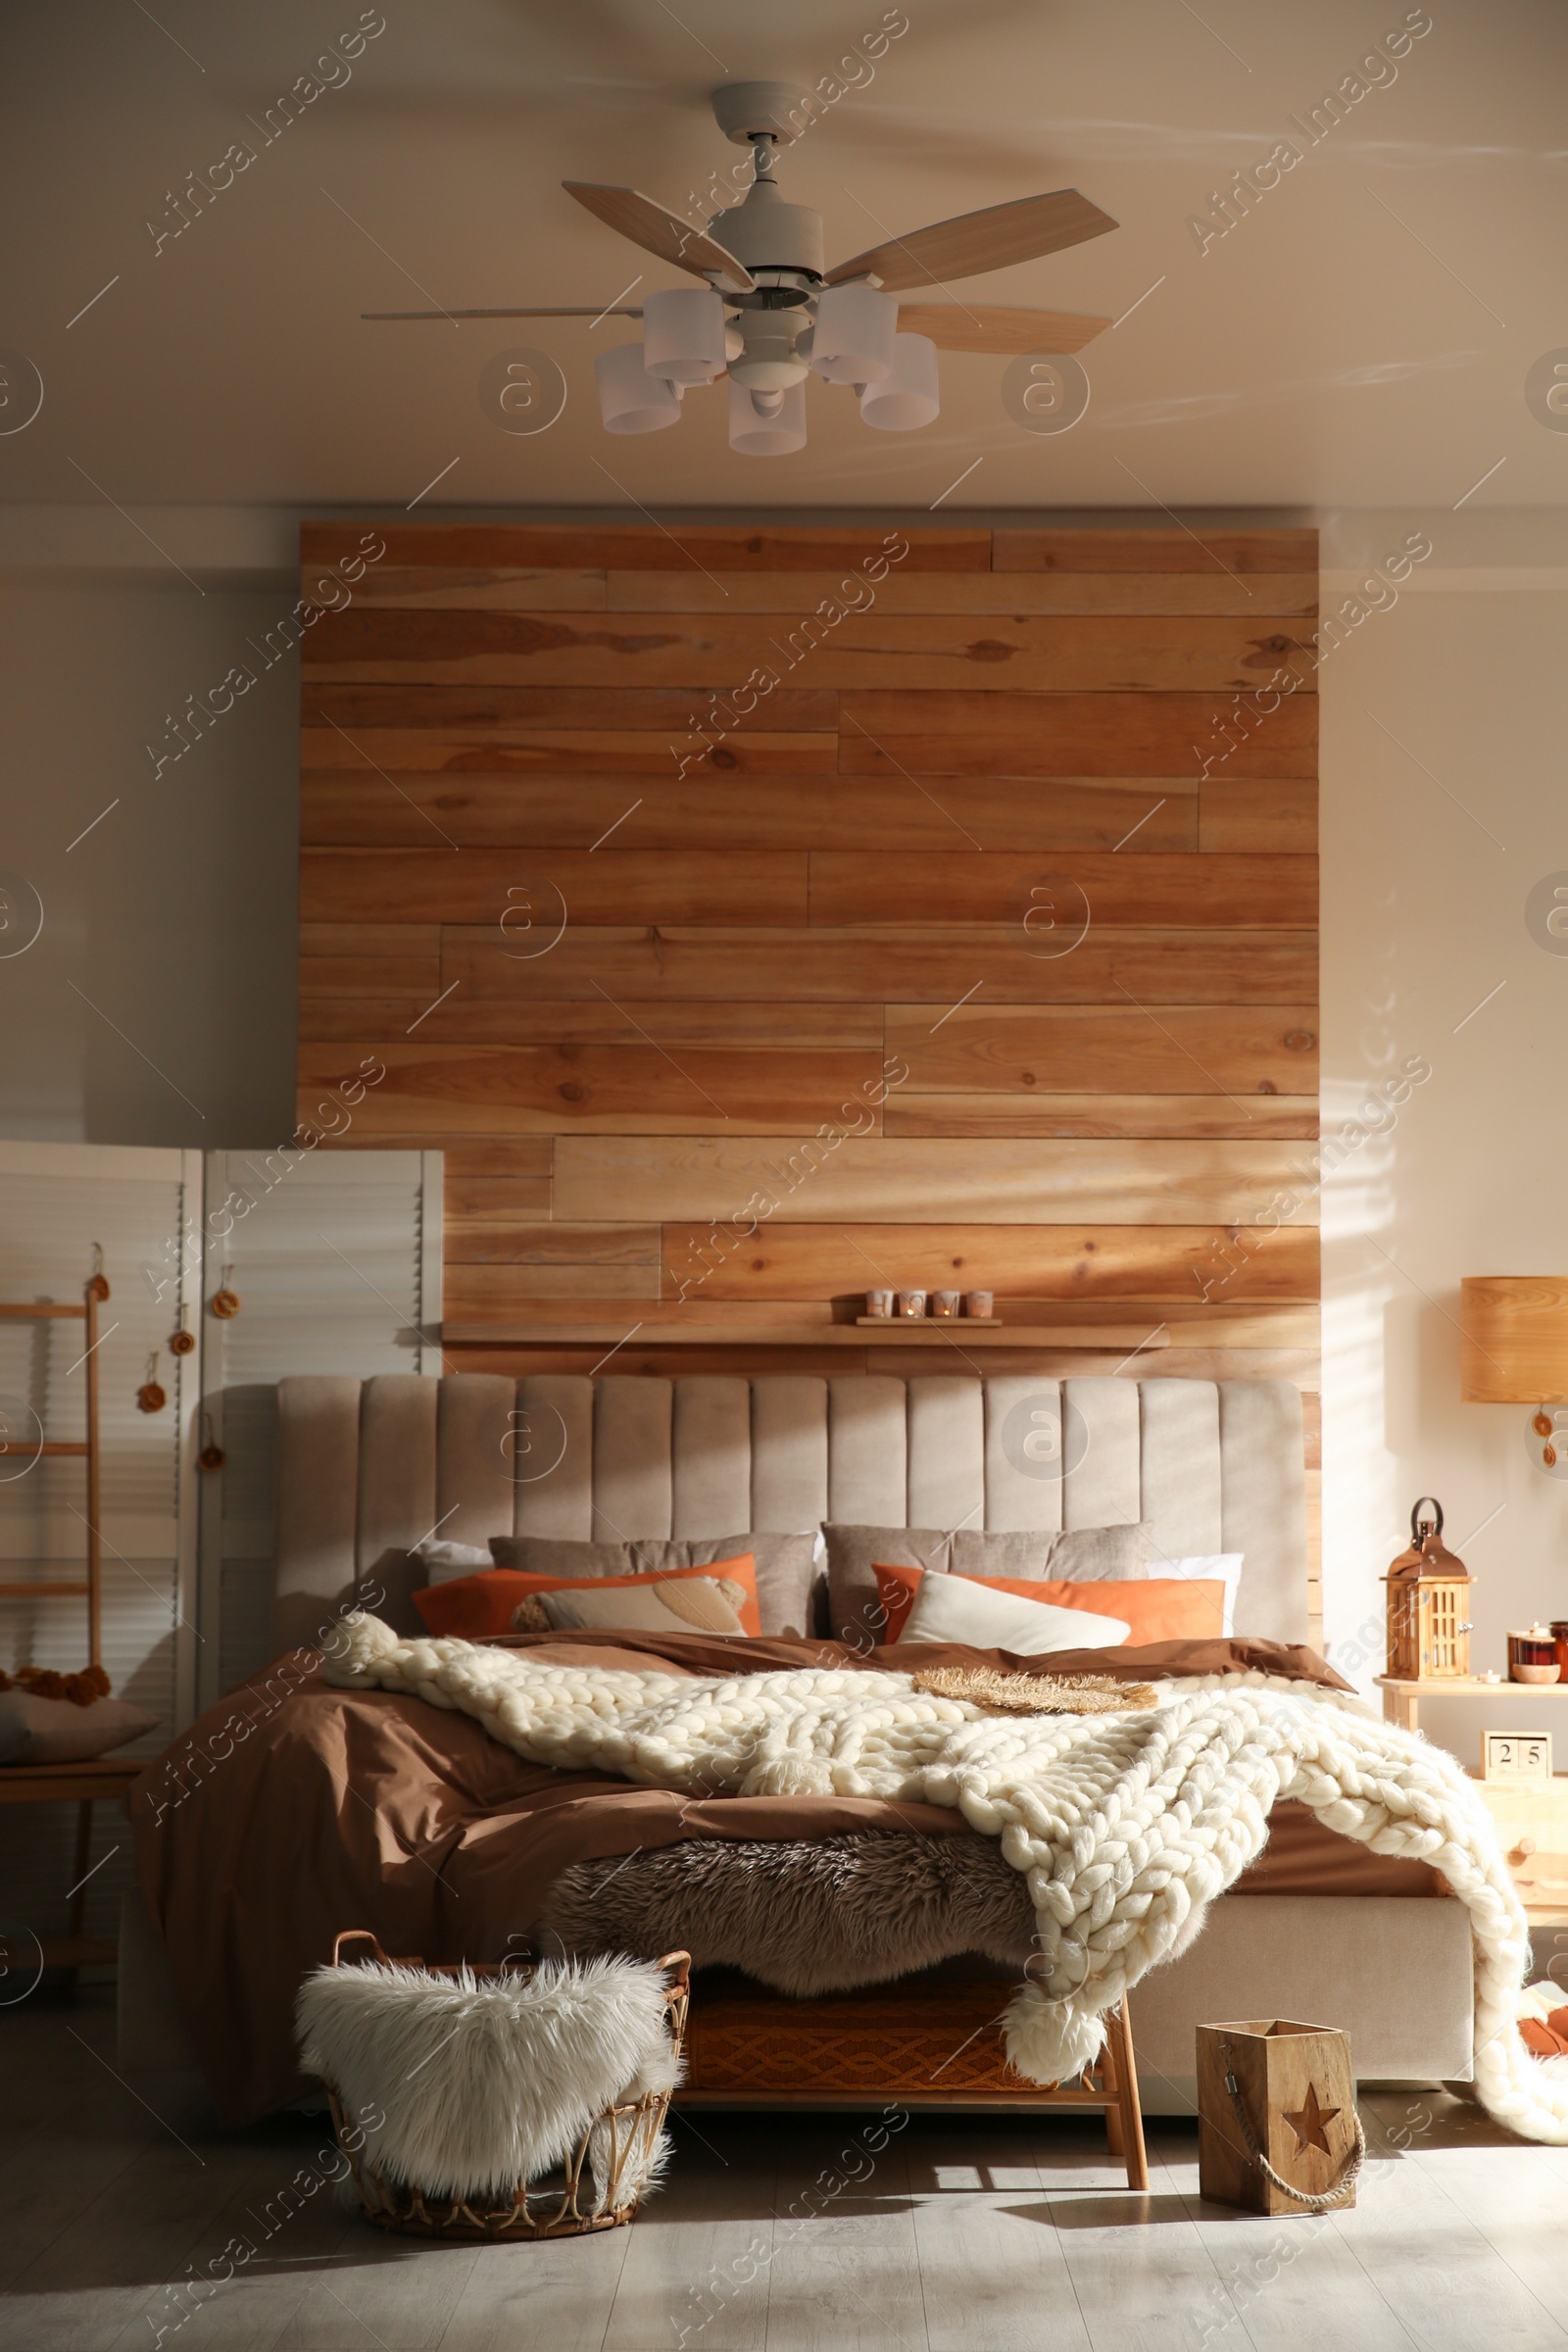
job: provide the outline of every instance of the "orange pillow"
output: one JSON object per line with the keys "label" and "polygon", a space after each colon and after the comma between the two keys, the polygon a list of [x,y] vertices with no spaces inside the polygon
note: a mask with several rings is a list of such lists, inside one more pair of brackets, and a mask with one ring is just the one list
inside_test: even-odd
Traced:
{"label": "orange pillow", "polygon": [[[1224,1579],[1161,1579],[1086,1582],[978,1578],[968,1580],[995,1590],[1055,1606],[1110,1616],[1130,1624],[1125,1645],[1221,1636],[1224,1625]],[[877,1563],[872,1565],[886,1621],[881,1643],[885,1646],[898,1642],[924,1571]]]}
{"label": "orange pillow", "polygon": [[626,1575],[573,1579],[498,1568],[448,1581],[416,1592],[412,1598],[430,1634],[473,1640],[512,1632],[512,1613],[524,1598],[549,1592],[583,1589],[599,1592],[633,1586],[646,1587],[673,1579],[713,1578],[740,1584],[747,1597],[739,1613],[747,1636],[759,1637],[761,1631],[757,1594],[755,1557],[748,1553],[731,1559],[687,1568]]}

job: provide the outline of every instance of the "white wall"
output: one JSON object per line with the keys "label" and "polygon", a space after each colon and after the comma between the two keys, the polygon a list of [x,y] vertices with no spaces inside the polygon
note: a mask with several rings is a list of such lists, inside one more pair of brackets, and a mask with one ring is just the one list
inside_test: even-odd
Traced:
{"label": "white wall", "polygon": [[[156,779],[145,745],[164,746],[166,714],[208,693],[246,653],[288,607],[283,590],[152,585],[145,575],[114,587],[11,582],[0,587],[0,871],[20,872],[43,900],[44,929],[24,955],[0,958],[0,1137],[208,1148],[283,1142],[293,1127],[298,798],[298,655],[279,660],[209,736]],[[67,847],[108,808],[86,838]]]}
{"label": "white wall", "polygon": [[[1330,1650],[1374,1625],[1369,1672],[1381,1670],[1384,1569],[1404,1543],[1414,1498],[1434,1492],[1446,1510],[1446,1533],[1475,1575],[1473,1664],[1506,1669],[1505,1630],[1568,1612],[1568,1491],[1526,1456],[1527,1408],[1459,1402],[1458,1281],[1466,1274],[1560,1273],[1568,1262],[1568,1096],[1562,1064],[1568,1034],[1568,959],[1544,952],[1526,932],[1525,900],[1537,879],[1568,865],[1568,572],[1537,571],[1538,586],[1472,585],[1438,570],[1394,611],[1374,615],[1324,664],[1322,771],[1324,1132],[1355,1111],[1366,1085],[1410,1054],[1433,1065],[1386,1136],[1354,1152],[1324,1185],[1325,1619]],[[1437,1730],[1474,1763],[1474,1710]],[[1534,1703],[1568,1751],[1568,1712]],[[1499,584],[1529,576],[1494,567]]]}

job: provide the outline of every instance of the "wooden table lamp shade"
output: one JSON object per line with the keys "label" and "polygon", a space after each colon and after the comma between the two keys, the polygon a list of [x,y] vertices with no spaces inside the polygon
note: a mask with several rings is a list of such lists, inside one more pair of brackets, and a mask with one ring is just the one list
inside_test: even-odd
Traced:
{"label": "wooden table lamp shade", "polygon": [[1470,1277],[1461,1280],[1462,1401],[1503,1403],[1568,1403],[1568,1277],[1537,1276],[1505,1277]]}

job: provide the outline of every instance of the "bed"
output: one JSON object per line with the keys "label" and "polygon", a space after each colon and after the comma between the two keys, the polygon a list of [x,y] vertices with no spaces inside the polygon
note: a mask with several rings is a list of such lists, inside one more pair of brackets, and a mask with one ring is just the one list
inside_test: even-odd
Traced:
{"label": "bed", "polygon": [[[543,1949],[693,1943],[699,1960],[688,2103],[1015,2105],[1042,2095],[1004,2073],[994,2037],[971,2035],[1018,1980],[1023,1932],[990,1848],[949,1815],[857,1799],[690,1798],[523,1763],[467,1722],[408,1698],[291,1686],[274,1671],[206,1717],[184,1748],[204,1759],[226,1737],[221,1768],[154,1766],[140,1786],[142,1900],[127,1905],[122,1952],[122,2063],[190,2065],[193,2041],[226,2121],[262,2113],[299,2091],[287,2023],[295,1983],[336,1927],[376,1925],[389,1948],[484,1959],[524,1936]],[[299,1380],[280,1383],[275,1612],[279,1653],[310,1643],[371,1583],[390,1621],[408,1613],[418,1538],[717,1539],[739,1530],[804,1534],[823,1523],[1053,1533],[1148,1519],[1171,1557],[1240,1551],[1239,1635],[1305,1658],[1306,1575],[1299,1396],[1288,1383],[1113,1379],[554,1376]],[[1133,2019],[1140,2090],[1152,2112],[1192,2111],[1196,2024],[1216,2018],[1288,2013],[1345,2027],[1362,2080],[1468,2081],[1472,2062],[1472,1957],[1467,1916],[1428,1869],[1383,1862],[1283,1807],[1267,1847],[1182,1957],[1142,1981]],[[877,1875],[891,1924],[803,1975],[812,1936],[760,1958],[755,1920],[817,1903],[823,1931]],[[515,1642],[609,1664],[654,1653],[673,1671],[727,1674],[736,1644],[685,1634],[623,1640],[605,1634]],[[1008,1436],[1020,1411],[1042,1407],[1080,1433],[1061,1475],[1039,1476]],[[745,1644],[750,1668],[830,1654],[810,1627]],[[888,1870],[917,1887],[904,1909],[886,1900]],[[286,1880],[288,1902],[257,1895]],[[239,1707],[243,1738],[220,1727]]]}

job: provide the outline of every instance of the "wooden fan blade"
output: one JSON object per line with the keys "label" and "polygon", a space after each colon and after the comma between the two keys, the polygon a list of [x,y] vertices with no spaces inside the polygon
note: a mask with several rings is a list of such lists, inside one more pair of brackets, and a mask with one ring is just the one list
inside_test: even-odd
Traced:
{"label": "wooden fan blade", "polygon": [[980,273],[1061,250],[1117,227],[1118,223],[1075,190],[1068,189],[1013,201],[939,222],[887,241],[841,264],[828,272],[829,284],[874,273],[888,292]]}
{"label": "wooden fan blade", "polygon": [[721,274],[740,290],[750,290],[756,282],[745,267],[699,228],[643,194],[630,188],[567,181],[561,185],[600,220],[638,246],[703,279]]}
{"label": "wooden fan blade", "polygon": [[943,350],[1004,355],[1052,355],[1075,353],[1113,322],[1103,317],[989,306],[930,305],[900,302],[899,330],[924,335]]}
{"label": "wooden fan blade", "polygon": [[551,318],[584,317],[596,318],[613,316],[642,317],[642,309],[636,306],[617,306],[597,310],[587,306],[574,307],[449,310],[425,311],[415,313],[360,314],[364,320],[451,320],[468,318]]}

